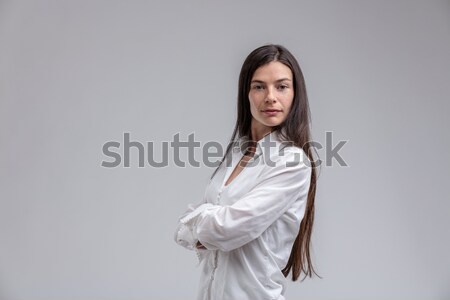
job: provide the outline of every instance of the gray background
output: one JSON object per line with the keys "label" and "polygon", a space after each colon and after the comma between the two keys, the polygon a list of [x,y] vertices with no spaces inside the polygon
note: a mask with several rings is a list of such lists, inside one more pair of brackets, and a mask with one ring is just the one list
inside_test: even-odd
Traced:
{"label": "gray background", "polygon": [[[450,299],[450,228],[448,186],[450,164],[449,149],[450,1],[253,1],[4,1],[0,1],[0,299],[195,299],[199,274],[195,254],[175,244],[173,234],[177,219],[189,203],[199,201],[213,169],[205,166],[180,168],[171,163],[167,168],[138,167],[137,150],[133,148],[131,167],[103,168],[101,161],[112,161],[101,152],[106,141],[123,142],[123,133],[128,132],[134,141],[155,143],[155,157],[159,158],[162,141],[171,141],[177,132],[184,141],[191,132],[199,142],[217,141],[226,146],[234,125],[238,72],[249,51],[267,43],[279,43],[287,47],[298,59],[305,75],[312,114],[314,140],[324,144],[326,131],[333,131],[333,144],[347,140],[340,153],[349,166],[322,166],[316,200],[316,215],[312,248],[315,267],[322,277],[288,284],[287,299]],[[202,158],[198,148],[195,153],[197,160]],[[182,150],[182,158],[187,161],[187,152]]]}

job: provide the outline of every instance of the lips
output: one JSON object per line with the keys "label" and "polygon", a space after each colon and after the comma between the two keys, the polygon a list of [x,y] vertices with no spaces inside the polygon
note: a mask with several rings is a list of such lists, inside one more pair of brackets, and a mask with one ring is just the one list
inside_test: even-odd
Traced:
{"label": "lips", "polygon": [[281,112],[281,110],[277,109],[264,109],[266,110],[262,110],[262,112]]}

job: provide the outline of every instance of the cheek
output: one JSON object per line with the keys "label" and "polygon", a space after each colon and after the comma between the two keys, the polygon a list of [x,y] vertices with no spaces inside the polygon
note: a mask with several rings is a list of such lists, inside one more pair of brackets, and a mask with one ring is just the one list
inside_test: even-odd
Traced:
{"label": "cheek", "polygon": [[252,117],[258,118],[258,116],[260,101],[258,101],[258,99],[254,97],[249,97],[249,102],[250,110]]}
{"label": "cheek", "polygon": [[249,104],[252,106],[253,106],[254,100],[253,102],[253,98],[249,96],[248,99]]}
{"label": "cheek", "polygon": [[249,97],[251,96],[248,97],[250,106],[252,109],[258,107],[258,103],[257,98],[253,97]]}
{"label": "cheek", "polygon": [[293,96],[292,98],[286,101],[285,103],[286,103],[285,105],[287,109],[288,113],[289,112],[292,106],[293,102]]}
{"label": "cheek", "polygon": [[251,105],[255,107],[259,107],[261,105],[262,99],[263,98],[253,95],[251,98],[249,95],[249,101]]}

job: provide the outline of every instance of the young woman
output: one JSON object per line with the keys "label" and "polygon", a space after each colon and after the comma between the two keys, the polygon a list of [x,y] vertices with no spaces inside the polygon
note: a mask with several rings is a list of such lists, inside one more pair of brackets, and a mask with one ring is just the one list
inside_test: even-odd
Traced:
{"label": "young woman", "polygon": [[292,270],[292,280],[296,281],[302,272],[311,277],[313,271],[310,255],[310,242],[314,218],[314,202],[316,187],[316,171],[311,149],[308,145],[310,141],[310,115],[304,79],[298,63],[292,54],[283,46],[270,44],[260,47],[251,52],[244,62],[239,76],[237,119],[230,143],[221,162],[212,175],[202,200],[188,206],[188,210],[180,216],[174,238],[178,244],[196,252],[202,269],[197,300],[259,300],[266,299],[283,300],[288,276]]}

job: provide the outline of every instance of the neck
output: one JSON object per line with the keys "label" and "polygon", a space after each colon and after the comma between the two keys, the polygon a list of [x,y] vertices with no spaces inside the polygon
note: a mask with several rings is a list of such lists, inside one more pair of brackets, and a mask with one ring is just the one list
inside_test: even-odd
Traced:
{"label": "neck", "polygon": [[252,137],[251,135],[252,140],[256,142],[260,140],[265,136],[273,131],[273,129],[272,127],[268,127],[256,128],[253,126],[252,125],[251,133]]}

